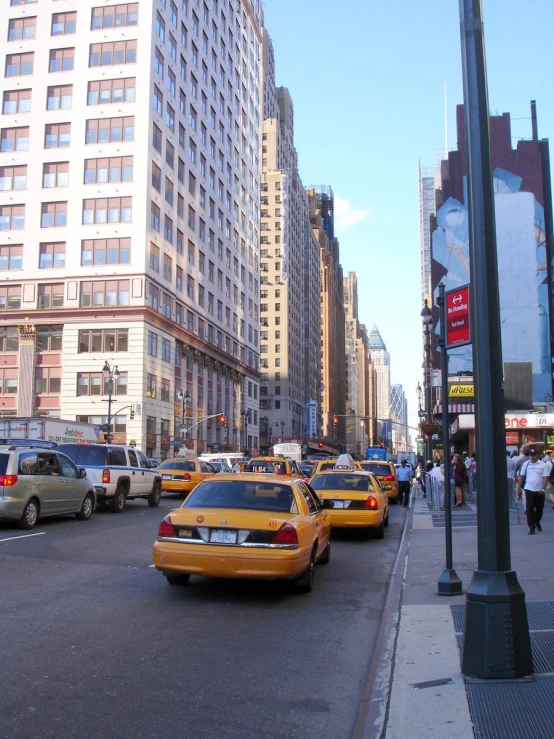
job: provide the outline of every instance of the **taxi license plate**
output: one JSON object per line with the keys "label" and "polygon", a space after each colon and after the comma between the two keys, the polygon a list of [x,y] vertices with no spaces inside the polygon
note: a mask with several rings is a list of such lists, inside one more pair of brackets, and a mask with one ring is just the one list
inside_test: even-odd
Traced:
{"label": "taxi license plate", "polygon": [[347,500],[334,500],[333,503],[334,503],[333,507],[336,509],[341,509],[348,508],[350,504],[351,501]]}
{"label": "taxi license plate", "polygon": [[215,529],[211,531],[210,542],[215,543],[231,544],[235,544],[237,540],[237,532],[234,530],[219,530]]}
{"label": "taxi license plate", "polygon": [[179,537],[185,538],[189,538],[192,537],[192,530],[186,529],[179,529]]}
{"label": "taxi license plate", "polygon": [[171,475],[167,474],[163,474],[165,475],[162,475],[162,479],[166,480],[170,480],[171,479]]}

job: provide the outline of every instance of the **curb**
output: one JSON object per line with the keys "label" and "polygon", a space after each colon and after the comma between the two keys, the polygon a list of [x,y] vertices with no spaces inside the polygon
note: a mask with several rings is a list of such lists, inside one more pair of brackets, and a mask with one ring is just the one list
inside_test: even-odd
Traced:
{"label": "curb", "polygon": [[400,616],[400,604],[402,595],[410,533],[411,533],[414,508],[412,498],[405,521],[399,547],[393,567],[387,591],[372,655],[351,739],[381,739],[385,734],[393,672],[393,660],[397,642]]}

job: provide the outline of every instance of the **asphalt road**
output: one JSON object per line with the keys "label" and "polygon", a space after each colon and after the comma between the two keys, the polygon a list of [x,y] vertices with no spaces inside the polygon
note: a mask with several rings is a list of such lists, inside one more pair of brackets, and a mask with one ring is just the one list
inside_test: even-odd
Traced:
{"label": "asphalt road", "polygon": [[0,612],[1,634],[0,686],[0,738],[5,739],[139,738],[180,736],[190,739],[342,739],[351,736],[370,660],[389,577],[401,536],[406,509],[392,505],[384,541],[365,540],[351,534],[334,533],[330,564],[317,566],[315,590],[307,596],[294,593],[287,584],[193,578],[187,587],[171,587],[151,565],[151,547],[161,519],[179,500],[165,496],[158,509],[150,509],[144,501],[131,501],[121,515],[99,510],[87,523],[70,518],[41,522],[31,536],[7,524],[0,524]]}

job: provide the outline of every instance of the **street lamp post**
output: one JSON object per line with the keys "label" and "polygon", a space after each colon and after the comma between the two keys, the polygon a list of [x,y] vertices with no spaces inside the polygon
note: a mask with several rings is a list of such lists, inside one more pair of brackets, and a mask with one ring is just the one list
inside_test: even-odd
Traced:
{"label": "street lamp post", "polygon": [[283,421],[280,422],[281,430],[281,442],[283,442],[284,438],[284,432],[285,422]]}
{"label": "street lamp post", "polygon": [[269,448],[269,418],[266,416],[260,416],[260,439],[264,428],[265,430],[265,446]]}
{"label": "street lamp post", "polygon": [[[432,312],[425,299],[423,308],[420,314],[422,319],[424,340],[424,377],[425,399],[425,407],[426,419],[429,424],[432,420],[431,372],[431,360],[433,323]],[[432,460],[432,434],[426,435],[426,460]]]}
{"label": "street lamp post", "polygon": [[191,399],[191,395],[188,390],[184,391],[180,389],[177,394],[178,398],[181,402],[181,434],[184,441],[187,429],[185,425],[186,409]]}
{"label": "street lamp post", "polygon": [[112,367],[106,359],[102,370],[105,387],[107,384],[108,406],[108,419],[107,417],[108,432],[106,436],[106,442],[109,443],[113,441],[112,429],[111,426],[112,416],[111,411],[115,384],[120,373],[119,372],[117,366]]}
{"label": "street lamp post", "polygon": [[248,428],[249,414],[249,410],[244,411],[244,408],[241,412],[241,416],[243,420],[244,432],[244,447],[246,452],[246,456],[249,456],[248,437]]}

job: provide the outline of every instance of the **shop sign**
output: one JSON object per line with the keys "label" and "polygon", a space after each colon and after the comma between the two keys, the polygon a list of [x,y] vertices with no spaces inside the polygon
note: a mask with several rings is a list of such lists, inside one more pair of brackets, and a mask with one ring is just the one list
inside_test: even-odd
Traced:
{"label": "shop sign", "polygon": [[455,290],[446,291],[445,295],[446,309],[446,347],[449,348],[469,344],[471,343],[470,328],[469,285],[465,285]]}
{"label": "shop sign", "polygon": [[470,397],[473,398],[474,396],[474,383],[457,383],[455,384],[451,384],[449,388],[449,397],[453,397],[457,398],[461,397],[466,398]]}
{"label": "shop sign", "polygon": [[517,432],[507,432],[506,435],[506,444],[512,445],[516,445],[519,444],[519,433]]}

